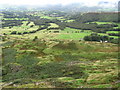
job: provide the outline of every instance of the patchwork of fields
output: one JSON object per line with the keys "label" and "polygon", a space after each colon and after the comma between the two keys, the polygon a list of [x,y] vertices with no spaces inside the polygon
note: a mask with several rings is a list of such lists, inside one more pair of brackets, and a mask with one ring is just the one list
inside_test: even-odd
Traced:
{"label": "patchwork of fields", "polygon": [[[53,29],[50,29],[48,32],[47,28],[40,31],[35,33],[35,35],[39,37],[41,34],[42,32],[42,34],[44,33],[48,33],[50,34],[55,32],[53,31],[58,31],[59,34],[53,38],[54,40],[54,38],[59,39],[67,39],[80,40],[81,38],[85,38],[83,37],[89,35],[94,32],[90,31],[92,30],[83,30],[77,29],[66,27],[65,29],[61,31],[60,29],[55,29],[57,30]],[[7,27],[5,27],[5,28],[1,30],[1,33],[5,34],[4,33],[9,35],[11,34],[12,31],[16,31],[18,33],[24,34],[24,31],[25,32],[27,32],[30,33],[28,32],[36,30],[40,27],[38,26],[37,26],[33,23],[35,22],[31,22],[27,25],[25,25],[29,22],[27,21],[23,21],[23,24],[20,26],[15,26],[11,28]],[[105,33],[97,33],[100,35],[105,35],[111,37],[118,38],[118,36],[109,36],[108,33],[118,33],[118,31],[108,31]],[[50,23],[50,26],[48,28],[57,28],[60,26],[54,23]],[[105,22],[107,23],[103,22],[99,22],[99,24],[107,24],[111,22]],[[26,35],[23,36],[28,36],[32,37],[33,36],[32,34],[28,35],[30,34]],[[12,36],[18,37],[17,36],[19,35],[11,35]],[[32,25],[33,25],[33,27],[29,27]],[[26,34],[28,33],[25,33],[25,34]]]}

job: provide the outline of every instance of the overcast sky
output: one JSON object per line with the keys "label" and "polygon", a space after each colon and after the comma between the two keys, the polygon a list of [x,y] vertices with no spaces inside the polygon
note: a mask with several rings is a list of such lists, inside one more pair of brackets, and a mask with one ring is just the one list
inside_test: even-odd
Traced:
{"label": "overcast sky", "polygon": [[20,4],[24,5],[28,4],[26,5],[45,5],[52,4],[50,5],[58,4],[67,5],[68,4],[82,2],[86,4],[87,6],[87,4],[93,6],[97,5],[97,3],[101,1],[115,3],[113,2],[117,2],[120,0],[0,0],[0,4],[4,4],[15,5],[22,5]]}

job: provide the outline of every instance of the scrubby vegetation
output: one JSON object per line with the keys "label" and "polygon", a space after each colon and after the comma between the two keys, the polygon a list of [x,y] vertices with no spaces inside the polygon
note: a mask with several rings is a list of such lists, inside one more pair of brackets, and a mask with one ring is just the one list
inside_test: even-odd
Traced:
{"label": "scrubby vegetation", "polygon": [[117,73],[118,75],[117,68],[117,55],[118,50],[117,45],[108,43],[108,44],[105,43],[87,42],[65,41],[67,40],[62,41],[56,40],[58,41],[51,41],[53,40],[48,41],[46,40],[42,41],[41,39],[38,39],[33,41],[31,40],[25,40],[27,41],[21,40],[15,40],[17,41],[2,44],[3,48],[3,71],[2,76],[3,74],[3,80],[2,78],[3,83],[7,83],[12,82],[11,86],[7,86],[7,88],[24,88],[28,87],[35,88],[47,88],[45,87],[52,88],[61,88],[59,87],[66,88],[94,88],[96,87],[109,88],[111,87],[116,88],[118,87],[116,82],[118,78]]}

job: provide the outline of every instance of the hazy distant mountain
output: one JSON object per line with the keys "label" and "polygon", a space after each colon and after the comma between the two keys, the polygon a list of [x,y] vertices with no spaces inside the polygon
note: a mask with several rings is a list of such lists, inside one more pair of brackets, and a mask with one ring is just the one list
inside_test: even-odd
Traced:
{"label": "hazy distant mountain", "polygon": [[120,11],[120,0],[118,3],[118,11]]}
{"label": "hazy distant mountain", "polygon": [[59,10],[63,11],[76,12],[90,12],[94,11],[92,12],[99,11],[118,11],[118,3],[105,1],[101,1],[97,3],[95,3],[97,4],[93,6],[89,5],[89,2],[88,4],[84,3],[74,3],[66,5],[57,4],[55,5],[47,5],[43,6],[37,5],[2,5],[0,6],[0,10],[41,10],[39,9],[48,10]]}

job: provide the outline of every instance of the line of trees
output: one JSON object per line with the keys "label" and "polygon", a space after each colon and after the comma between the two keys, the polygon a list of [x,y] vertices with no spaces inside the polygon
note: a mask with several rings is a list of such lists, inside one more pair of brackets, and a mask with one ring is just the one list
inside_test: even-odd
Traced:
{"label": "line of trees", "polygon": [[23,24],[22,21],[24,20],[7,20],[3,21],[5,23],[2,23],[2,28],[7,27],[19,26]]}
{"label": "line of trees", "polygon": [[120,36],[120,33],[110,33],[107,35],[114,36]]}

